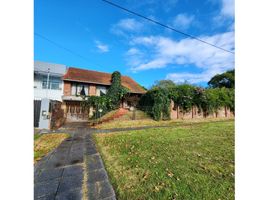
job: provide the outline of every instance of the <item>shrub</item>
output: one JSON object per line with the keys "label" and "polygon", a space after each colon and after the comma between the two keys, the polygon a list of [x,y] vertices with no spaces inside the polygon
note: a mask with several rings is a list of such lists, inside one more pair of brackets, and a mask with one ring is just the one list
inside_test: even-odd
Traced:
{"label": "shrub", "polygon": [[203,112],[205,117],[210,114],[214,113],[218,114],[218,110],[223,107],[228,108],[234,113],[234,89],[230,88],[210,88],[206,89],[187,84],[183,84],[168,88],[155,88],[150,90],[144,95],[142,97],[139,102],[139,108],[149,114],[152,118],[156,120],[165,119],[169,119],[170,113],[170,103],[172,99],[174,103],[174,107],[179,107],[181,112],[184,114],[190,111],[194,105],[197,107],[199,112]]}
{"label": "shrub", "polygon": [[182,84],[184,85],[179,85],[174,87],[169,90],[170,92],[170,97],[174,102],[175,105],[179,107],[182,112],[185,113],[187,112],[193,107],[194,103],[195,87],[191,85],[187,84]]}
{"label": "shrub", "polygon": [[112,73],[112,83],[106,95],[111,101],[111,110],[119,108],[121,100],[122,100],[123,96],[127,94],[129,92],[127,88],[126,88],[121,85],[121,76],[120,72],[116,71]]}
{"label": "shrub", "polygon": [[87,108],[93,107],[95,110],[93,117],[97,118],[101,116],[98,113],[100,108],[101,110],[102,108],[102,115],[110,111],[118,108],[122,99],[129,91],[121,85],[121,76],[120,72],[116,71],[112,74],[112,83],[109,89],[108,90],[106,95],[98,96],[84,96],[84,100],[82,102],[82,106],[85,107],[89,107]]}
{"label": "shrub", "polygon": [[169,119],[170,117],[170,101],[169,94],[168,90],[160,88],[155,89],[151,90],[150,90],[145,94],[142,96],[139,102],[139,108],[149,114],[153,119],[158,120],[165,119]]}

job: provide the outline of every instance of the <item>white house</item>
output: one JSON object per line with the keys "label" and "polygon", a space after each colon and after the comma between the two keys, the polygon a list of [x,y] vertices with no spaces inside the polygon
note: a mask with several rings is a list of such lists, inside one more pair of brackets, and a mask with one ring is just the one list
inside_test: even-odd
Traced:
{"label": "white house", "polygon": [[38,61],[34,61],[34,99],[36,100],[40,100],[43,98],[49,98],[47,99],[62,101],[63,89],[63,83],[62,78],[65,73],[67,69],[67,66],[61,64],[57,64]]}

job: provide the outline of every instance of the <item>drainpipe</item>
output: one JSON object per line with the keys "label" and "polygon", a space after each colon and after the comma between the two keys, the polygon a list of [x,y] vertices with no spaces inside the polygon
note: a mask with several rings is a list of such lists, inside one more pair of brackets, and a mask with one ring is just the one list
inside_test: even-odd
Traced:
{"label": "drainpipe", "polygon": [[46,96],[48,99],[48,92],[49,80],[50,72],[50,68],[48,68],[47,80],[46,89]]}

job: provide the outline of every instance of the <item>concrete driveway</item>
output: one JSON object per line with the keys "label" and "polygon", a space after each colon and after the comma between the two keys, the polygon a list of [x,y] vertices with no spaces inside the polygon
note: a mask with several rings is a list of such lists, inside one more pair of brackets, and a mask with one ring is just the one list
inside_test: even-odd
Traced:
{"label": "concrete driveway", "polygon": [[88,199],[93,200],[97,199],[108,200],[112,200],[116,199],[114,191],[110,183],[101,158],[92,139],[93,130],[88,127],[87,123],[68,123],[62,131],[69,133],[73,136],[64,141],[61,145],[35,165],[34,170],[34,199],[43,200],[55,200],[53,199],[62,200],[68,199],[73,200]]}

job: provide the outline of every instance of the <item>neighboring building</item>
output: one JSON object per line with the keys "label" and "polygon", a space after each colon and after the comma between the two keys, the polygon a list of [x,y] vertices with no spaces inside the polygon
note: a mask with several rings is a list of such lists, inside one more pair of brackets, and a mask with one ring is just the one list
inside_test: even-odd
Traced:
{"label": "neighboring building", "polygon": [[63,84],[62,77],[66,72],[67,68],[65,65],[59,64],[48,63],[39,61],[35,61],[34,64],[34,99],[36,100],[40,100],[43,98],[49,98],[47,99],[62,101],[63,89]]}
{"label": "neighboring building", "polygon": [[[111,74],[102,72],[81,69],[70,67],[66,73],[63,77],[64,85],[64,89],[62,98],[66,115],[67,120],[70,121],[79,120],[79,121],[88,119],[89,111],[85,110],[81,107],[80,102],[82,101],[82,97],[80,95],[81,91],[85,92],[85,95],[94,96],[99,96],[106,93],[108,89],[111,84]],[[131,94],[140,96],[146,92],[140,85],[128,76],[121,76],[121,84],[125,87],[129,89]],[[126,102],[122,102],[122,107],[126,107],[128,106]]]}

